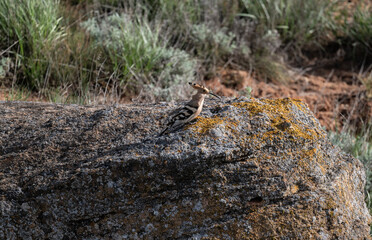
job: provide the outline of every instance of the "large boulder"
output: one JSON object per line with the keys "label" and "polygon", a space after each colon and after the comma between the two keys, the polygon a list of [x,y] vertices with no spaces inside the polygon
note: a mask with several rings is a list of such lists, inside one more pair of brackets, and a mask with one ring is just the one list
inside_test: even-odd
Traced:
{"label": "large boulder", "polygon": [[21,102],[0,102],[0,239],[368,239],[371,218],[364,202],[365,173],[361,162],[332,145],[327,138],[326,134],[305,104],[299,100],[289,99],[268,100],[248,99],[225,99],[224,103],[208,100],[200,117],[180,130],[161,137],[157,136],[168,112],[179,105],[171,106],[167,104],[108,106],[84,106]]}

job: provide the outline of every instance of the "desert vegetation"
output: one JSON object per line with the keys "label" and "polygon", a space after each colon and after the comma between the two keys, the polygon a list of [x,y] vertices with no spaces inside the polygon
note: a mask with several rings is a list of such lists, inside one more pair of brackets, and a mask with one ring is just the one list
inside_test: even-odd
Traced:
{"label": "desert vegetation", "polygon": [[[190,93],[186,83],[190,81],[208,81],[220,75],[221,71],[232,70],[246,71],[249,76],[260,82],[286,86],[294,84],[299,77],[308,74],[322,75],[328,80],[333,76],[318,70],[339,68],[353,73],[352,79],[361,89],[354,98],[362,97],[371,103],[372,99],[372,6],[370,1],[276,0],[271,1],[265,0],[188,0],[182,1],[164,0],[1,0],[0,8],[0,97],[7,100],[39,100],[66,103],[90,104],[138,101],[178,100],[186,98]],[[360,121],[348,121],[348,117],[336,112],[336,118],[340,117],[343,124],[329,129],[330,139],[365,163],[368,179],[366,187],[368,205],[372,210],[372,145],[370,112]],[[255,89],[246,86],[240,95],[255,93]],[[225,85],[235,87],[237,79],[229,79]]]}

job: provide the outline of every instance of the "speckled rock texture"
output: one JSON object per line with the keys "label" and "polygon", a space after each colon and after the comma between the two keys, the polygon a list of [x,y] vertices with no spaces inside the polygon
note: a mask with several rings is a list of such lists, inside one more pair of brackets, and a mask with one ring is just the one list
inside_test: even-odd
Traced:
{"label": "speckled rock texture", "polygon": [[183,104],[170,105],[165,103],[143,105],[99,106],[91,107],[22,102],[0,102],[0,239],[369,239],[369,224],[371,219],[364,201],[365,174],[362,164],[353,157],[342,152],[327,140],[326,134],[305,104],[299,100],[289,99],[266,100],[242,99],[207,100],[201,116],[180,130],[165,136],[157,137],[169,111]]}

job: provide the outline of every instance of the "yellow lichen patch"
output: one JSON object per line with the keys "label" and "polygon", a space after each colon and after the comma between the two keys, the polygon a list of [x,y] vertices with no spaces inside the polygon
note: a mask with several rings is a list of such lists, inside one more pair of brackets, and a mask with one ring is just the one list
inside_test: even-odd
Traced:
{"label": "yellow lichen patch", "polygon": [[342,196],[339,198],[345,208],[350,210],[350,211],[354,210],[354,208],[352,202],[353,197],[350,194],[357,191],[353,187],[352,183],[352,179],[347,179],[348,177],[350,178],[350,175],[343,173],[343,177],[340,177],[340,179],[335,186],[338,193],[338,196]]}
{"label": "yellow lichen patch", "polygon": [[316,150],[314,149],[309,149],[311,150],[297,152],[296,154],[298,154],[299,158],[297,159],[299,159],[297,163],[298,167],[300,167],[301,171],[309,171],[311,167],[312,161],[313,160],[316,153]]}
{"label": "yellow lichen patch", "polygon": [[216,126],[217,125],[222,123],[223,121],[220,117],[216,116],[211,118],[199,117],[197,118],[197,122],[189,127],[200,133],[203,134],[205,133]]}
{"label": "yellow lichen patch", "polygon": [[296,194],[294,193],[298,192],[299,188],[298,185],[293,185],[290,187],[290,191],[292,194]]}
{"label": "yellow lichen patch", "polygon": [[[325,161],[321,151],[316,147],[307,151],[303,149],[298,151],[286,151],[286,156],[294,160],[294,164],[291,170],[290,174],[292,183],[301,182],[306,182],[308,187],[313,188],[317,188],[317,179],[321,179],[325,177],[330,167],[328,161]],[[288,195],[293,194],[294,189],[292,185],[287,187],[286,194]],[[305,173],[316,173],[317,178],[313,178],[314,175]]]}
{"label": "yellow lichen patch", "polygon": [[234,131],[234,127],[238,126],[236,125],[238,124],[234,121],[225,117],[222,118],[218,116],[217,116],[210,118],[202,117],[198,117],[196,123],[189,126],[188,128],[192,128],[193,130],[203,134],[207,133],[210,129],[214,128],[218,125],[224,123],[226,128],[232,131]]}
{"label": "yellow lichen patch", "polygon": [[296,108],[302,112],[306,112],[305,107],[301,101],[296,99],[285,98],[285,99],[266,100],[247,102],[233,103],[232,105],[236,107],[247,109],[250,116],[256,115],[260,113],[265,113],[269,117],[271,126],[276,130],[268,132],[263,135],[263,139],[271,138],[272,141],[273,135],[281,137],[285,134],[291,136],[295,138],[300,138],[308,140],[316,140],[324,136],[322,133],[320,133],[314,129],[307,128],[300,123],[295,119],[294,120],[293,109]]}

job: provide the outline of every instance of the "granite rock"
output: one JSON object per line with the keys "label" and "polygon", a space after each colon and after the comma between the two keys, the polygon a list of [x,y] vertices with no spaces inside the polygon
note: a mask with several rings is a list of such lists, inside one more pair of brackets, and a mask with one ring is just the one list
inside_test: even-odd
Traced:
{"label": "granite rock", "polygon": [[[365,173],[361,162],[332,145],[317,120],[305,104],[299,100],[287,99],[225,99],[221,102],[208,100],[200,117],[176,132],[161,137],[157,136],[168,113],[174,109],[166,103],[111,106],[85,106],[22,102],[0,102],[0,239],[369,239],[369,226],[371,219],[364,200]],[[177,108],[184,103],[176,103]]]}

